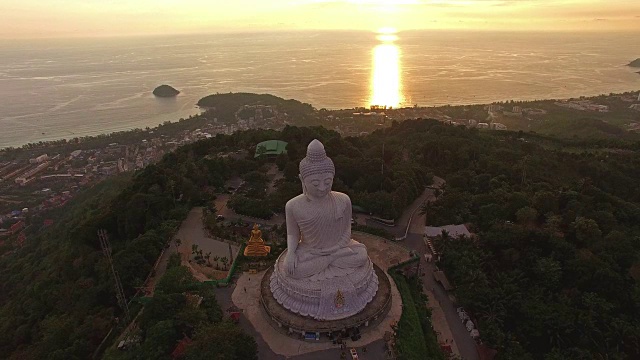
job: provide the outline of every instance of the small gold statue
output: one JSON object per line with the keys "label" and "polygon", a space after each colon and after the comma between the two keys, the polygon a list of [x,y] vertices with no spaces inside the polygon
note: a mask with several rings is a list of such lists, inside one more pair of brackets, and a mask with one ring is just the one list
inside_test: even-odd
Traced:
{"label": "small gold statue", "polygon": [[345,299],[341,291],[339,289],[336,294],[335,301],[335,306],[336,308],[340,308],[344,306]]}
{"label": "small gold statue", "polygon": [[251,232],[251,236],[244,251],[244,255],[250,257],[262,257],[267,256],[270,252],[270,246],[266,246],[264,241],[262,238],[262,233],[257,224],[254,224],[253,229]]}

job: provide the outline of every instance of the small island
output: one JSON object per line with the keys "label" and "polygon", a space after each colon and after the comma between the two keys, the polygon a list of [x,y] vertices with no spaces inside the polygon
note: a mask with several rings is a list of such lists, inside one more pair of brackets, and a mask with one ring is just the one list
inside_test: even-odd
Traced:
{"label": "small island", "polygon": [[640,58],[637,58],[637,59],[629,63],[627,66],[634,67],[640,67]]}
{"label": "small island", "polygon": [[153,94],[158,97],[174,97],[176,96],[181,92],[171,86],[167,85],[160,85],[153,90]]}

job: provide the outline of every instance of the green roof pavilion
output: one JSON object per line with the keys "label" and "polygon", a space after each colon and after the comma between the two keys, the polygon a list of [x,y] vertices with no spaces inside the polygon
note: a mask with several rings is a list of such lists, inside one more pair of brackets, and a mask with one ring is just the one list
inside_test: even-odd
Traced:
{"label": "green roof pavilion", "polygon": [[269,140],[260,143],[256,145],[256,150],[254,158],[257,158],[263,155],[270,156],[276,156],[282,154],[287,154],[286,147],[288,143],[283,141],[277,140]]}

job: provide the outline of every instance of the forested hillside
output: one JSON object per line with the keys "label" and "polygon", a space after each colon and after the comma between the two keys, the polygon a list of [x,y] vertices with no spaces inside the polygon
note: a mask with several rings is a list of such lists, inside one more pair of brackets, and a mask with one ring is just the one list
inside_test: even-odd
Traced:
{"label": "forested hillside", "polygon": [[286,100],[276,96],[268,94],[240,93],[219,93],[204,97],[197,102],[198,106],[214,110],[214,113],[218,120],[225,122],[235,120],[235,113],[245,105],[276,105],[290,116],[303,124],[311,117],[314,110],[312,105],[292,99]]}
{"label": "forested hillside", "polygon": [[441,264],[456,287],[455,296],[478,323],[482,340],[499,350],[498,359],[639,359],[640,327],[640,260],[640,154],[636,152],[589,151],[579,152],[548,151],[534,143],[519,140],[507,134],[498,138],[474,136],[470,138],[445,136],[430,143],[430,149],[425,148],[425,162],[435,167],[434,171],[447,179],[447,186],[437,202],[425,208],[428,224],[468,223],[476,236],[472,239],[455,240],[444,234],[434,243],[442,254]]}
{"label": "forested hillside", "polygon": [[[467,222],[478,237],[473,240],[453,241],[445,239],[436,243],[444,255],[441,263],[457,287],[456,296],[478,321],[481,335],[488,344],[498,349],[500,359],[532,359],[601,358],[608,354],[609,359],[637,358],[640,329],[634,320],[640,317],[640,253],[640,155],[628,143],[626,151],[591,150],[598,144],[574,145],[571,152],[562,151],[562,142],[538,136],[506,132],[487,132],[446,125],[433,120],[407,120],[364,137],[342,138],[338,133],[321,128],[285,127],[283,131],[253,130],[218,136],[179,148],[160,162],[116,183],[105,183],[90,190],[66,207],[54,226],[29,239],[25,248],[0,258],[0,352],[10,358],[87,359],[120,315],[113,291],[112,282],[96,236],[97,229],[106,229],[110,236],[116,266],[129,297],[144,280],[157,257],[191,206],[210,203],[216,193],[223,191],[225,180],[237,175],[263,185],[244,195],[267,213],[281,211],[286,201],[299,193],[298,164],[310,140],[320,138],[335,163],[337,174],[333,189],[350,194],[353,203],[378,216],[394,218],[429,185],[434,174],[448,181],[440,200],[426,209],[428,222],[435,224]],[[267,196],[260,172],[268,160],[252,158],[256,143],[272,139],[288,141],[288,153],[274,160],[285,176]],[[250,155],[239,159],[222,155],[244,149]],[[150,321],[145,329],[170,325]],[[160,321],[174,321],[174,330],[180,327],[174,316]]]}
{"label": "forested hillside", "polygon": [[129,179],[121,180],[116,184],[109,180],[85,192],[65,208],[66,213],[56,218],[56,226],[44,230],[28,240],[24,248],[15,253],[6,254],[0,260],[0,334],[0,353],[16,359],[87,359],[120,316],[108,267],[100,248],[96,233],[99,228],[109,232],[115,266],[120,275],[126,295],[131,297],[146,278],[157,257],[191,207],[206,201],[208,195],[201,188],[221,185],[226,170],[222,162],[206,159],[193,147],[170,154],[159,164],[149,166]]}

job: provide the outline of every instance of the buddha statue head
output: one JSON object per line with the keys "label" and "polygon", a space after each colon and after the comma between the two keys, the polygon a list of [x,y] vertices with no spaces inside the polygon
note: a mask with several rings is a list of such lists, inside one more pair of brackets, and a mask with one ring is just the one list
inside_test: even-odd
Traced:
{"label": "buddha statue head", "polygon": [[252,228],[251,235],[251,240],[257,240],[261,239],[261,231],[257,223],[254,223],[253,230]]}
{"label": "buddha statue head", "polygon": [[309,200],[318,200],[323,198],[330,193],[335,173],[335,168],[332,160],[326,154],[323,144],[315,138],[308,146],[306,157],[300,162],[299,167],[300,172],[299,177],[302,183],[303,191]]}

